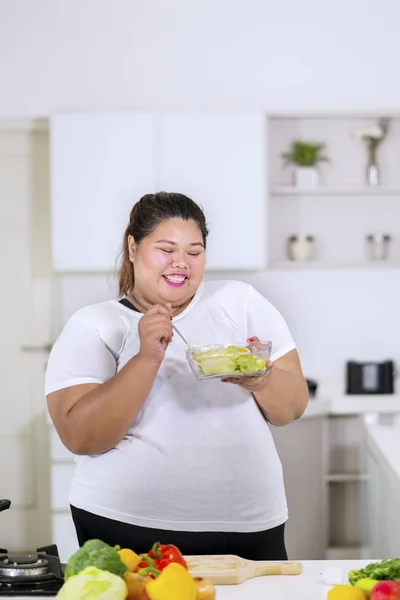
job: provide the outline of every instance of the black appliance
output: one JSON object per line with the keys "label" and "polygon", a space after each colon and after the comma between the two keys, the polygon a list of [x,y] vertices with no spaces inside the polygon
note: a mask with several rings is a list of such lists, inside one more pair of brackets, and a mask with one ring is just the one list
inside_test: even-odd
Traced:
{"label": "black appliance", "polygon": [[365,395],[372,394],[394,394],[394,386],[395,370],[393,361],[390,360],[382,362],[361,362],[349,361],[346,365],[346,394],[353,394]]}
{"label": "black appliance", "polygon": [[306,378],[306,382],[308,387],[309,395],[311,397],[315,397],[317,390],[318,386],[317,381]]}
{"label": "black appliance", "polygon": [[[30,553],[8,553],[7,550],[0,549],[0,596],[56,596],[63,583],[63,569],[59,557],[58,550],[56,545],[50,545],[38,549],[34,552]],[[0,511],[8,509],[12,503],[8,500],[0,500]]]}

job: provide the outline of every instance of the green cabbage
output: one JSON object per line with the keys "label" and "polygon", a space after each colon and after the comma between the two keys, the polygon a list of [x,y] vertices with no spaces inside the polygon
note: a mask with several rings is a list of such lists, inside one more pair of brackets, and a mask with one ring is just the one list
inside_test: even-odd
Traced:
{"label": "green cabbage", "polygon": [[95,567],[88,567],[81,572],[68,578],[56,596],[57,600],[125,600],[128,592],[126,584],[122,578],[107,571],[101,570]]}

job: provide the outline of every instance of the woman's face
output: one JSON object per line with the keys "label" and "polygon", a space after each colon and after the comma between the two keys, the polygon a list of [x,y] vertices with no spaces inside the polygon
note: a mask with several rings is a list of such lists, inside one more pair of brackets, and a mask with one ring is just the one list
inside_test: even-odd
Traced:
{"label": "woman's face", "polygon": [[190,300],[197,290],[201,281],[205,265],[205,252],[202,234],[197,224],[191,220],[187,221],[179,218],[174,218],[160,224],[150,235],[143,239],[139,246],[135,246],[133,238],[129,238],[129,245],[133,253],[134,276],[135,282],[134,295],[138,302],[148,304],[163,304],[170,303],[173,308],[180,307]]}

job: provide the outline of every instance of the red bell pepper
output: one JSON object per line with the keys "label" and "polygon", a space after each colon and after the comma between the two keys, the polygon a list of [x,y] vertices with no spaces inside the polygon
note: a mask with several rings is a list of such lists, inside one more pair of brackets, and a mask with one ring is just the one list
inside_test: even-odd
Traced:
{"label": "red bell pepper", "polygon": [[141,554],[140,556],[141,560],[136,568],[136,572],[143,576],[148,576],[154,579],[160,574],[160,570],[157,568],[156,561],[148,554]]}
{"label": "red bell pepper", "polygon": [[156,561],[157,568],[161,571],[169,564],[174,562],[180,564],[187,569],[187,564],[184,558],[179,549],[175,546],[171,544],[166,545],[162,545],[157,541],[153,546],[151,551],[147,554]]}

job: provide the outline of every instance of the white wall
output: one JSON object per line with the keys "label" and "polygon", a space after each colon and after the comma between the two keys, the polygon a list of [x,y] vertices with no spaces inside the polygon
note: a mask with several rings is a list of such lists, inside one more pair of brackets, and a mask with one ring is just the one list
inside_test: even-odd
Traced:
{"label": "white wall", "polygon": [[[400,108],[400,81],[398,75],[400,4],[397,0],[302,0],[189,0],[31,0],[0,0],[0,117],[45,116],[59,111],[116,110],[129,108],[206,107],[262,107],[269,111],[395,110]],[[400,293],[398,271],[269,272],[241,277],[252,281],[281,308],[290,323],[299,346],[306,372],[309,376],[338,379],[343,373],[343,362],[348,358],[400,358],[400,348],[398,344]],[[111,291],[101,276],[67,277],[61,281],[61,321],[75,308],[111,295]]]}
{"label": "white wall", "polygon": [[58,111],[132,108],[137,107],[205,107],[209,106],[262,107],[272,110],[295,109],[379,109],[400,107],[400,82],[398,75],[400,4],[397,0],[306,0],[168,0],[0,0],[0,116],[45,116]]}

